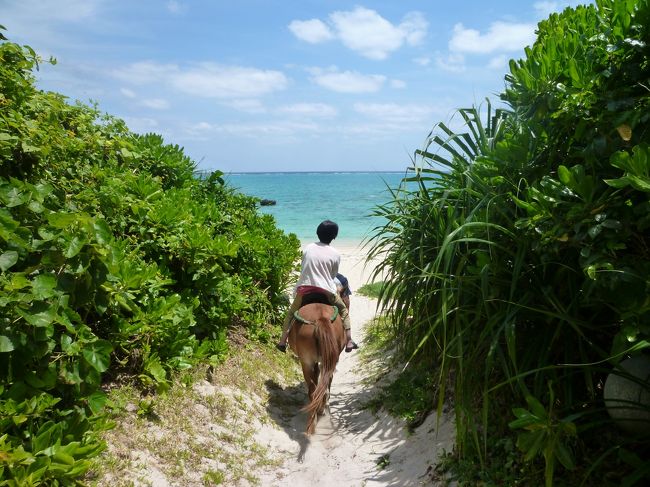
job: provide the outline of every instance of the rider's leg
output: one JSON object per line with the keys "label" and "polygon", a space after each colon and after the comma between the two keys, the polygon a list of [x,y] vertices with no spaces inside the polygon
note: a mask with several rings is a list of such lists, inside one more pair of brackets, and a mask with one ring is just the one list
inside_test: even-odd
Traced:
{"label": "rider's leg", "polygon": [[283,332],[279,342],[278,343],[278,348],[286,349],[287,340],[294,314],[301,306],[302,300],[302,295],[296,294],[283,323]]}
{"label": "rider's leg", "polygon": [[343,326],[346,332],[346,349],[351,349],[358,348],[357,344],[352,340],[351,333],[351,323],[348,310],[344,302],[341,297],[337,294],[329,294],[330,301],[333,305],[337,306],[340,315],[343,322]]}

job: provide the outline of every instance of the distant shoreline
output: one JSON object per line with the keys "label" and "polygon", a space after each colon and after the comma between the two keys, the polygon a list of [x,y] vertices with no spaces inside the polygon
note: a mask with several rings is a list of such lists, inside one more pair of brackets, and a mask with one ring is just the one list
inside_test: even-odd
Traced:
{"label": "distant shoreline", "polygon": [[[341,170],[337,171],[260,171],[238,172],[227,172],[221,171],[224,176],[235,175],[261,175],[266,174],[270,175],[275,174],[404,174],[408,172],[405,170],[387,170],[383,171],[379,170],[375,171],[371,170],[360,170],[356,171],[348,170]],[[197,170],[194,174],[209,174],[218,170]]]}
{"label": "distant shoreline", "polygon": [[[330,245],[341,252],[352,253],[356,252],[361,251],[364,241],[360,239],[350,239],[338,238],[333,241]],[[300,244],[302,250],[305,246],[309,244],[317,241],[317,237],[313,239],[300,239]]]}

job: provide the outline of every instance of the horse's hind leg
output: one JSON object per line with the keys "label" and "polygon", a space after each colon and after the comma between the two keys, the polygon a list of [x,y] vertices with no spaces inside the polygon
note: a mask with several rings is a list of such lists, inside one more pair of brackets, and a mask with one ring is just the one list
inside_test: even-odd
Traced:
{"label": "horse's hind leg", "polygon": [[308,388],[308,395],[309,401],[311,401],[318,381],[318,364],[301,363],[302,367],[303,375]]}
{"label": "horse's hind leg", "polygon": [[[312,400],[318,380],[318,375],[319,371],[318,364],[311,364],[302,362],[303,375],[308,388],[309,403]],[[306,431],[308,435],[312,434],[315,430],[317,415],[317,411],[312,411],[307,419],[307,426]]]}

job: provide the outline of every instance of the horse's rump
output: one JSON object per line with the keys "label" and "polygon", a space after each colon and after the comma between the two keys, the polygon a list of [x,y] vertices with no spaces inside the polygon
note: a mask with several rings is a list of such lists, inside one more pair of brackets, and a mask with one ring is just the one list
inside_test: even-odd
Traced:
{"label": "horse's rump", "polygon": [[290,332],[289,343],[300,359],[303,370],[303,374],[309,390],[309,404],[304,408],[309,416],[307,432],[310,433],[314,431],[316,414],[324,405],[331,381],[341,352],[345,344],[345,334],[341,320],[331,306],[317,303],[303,305],[299,311],[299,316],[304,322],[296,320]]}

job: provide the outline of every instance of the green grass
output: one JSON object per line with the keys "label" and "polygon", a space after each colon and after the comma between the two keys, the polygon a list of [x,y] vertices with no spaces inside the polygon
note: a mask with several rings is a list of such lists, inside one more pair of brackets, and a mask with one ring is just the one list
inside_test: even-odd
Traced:
{"label": "green grass", "polygon": [[269,346],[249,342],[223,363],[215,367],[204,365],[180,373],[170,381],[172,385],[167,392],[152,396],[131,385],[118,386],[110,391],[111,415],[116,427],[104,435],[110,448],[94,461],[92,468],[85,480],[90,485],[130,485],[142,475],[147,475],[147,468],[155,467],[167,477],[183,484],[194,482],[197,474],[208,485],[247,483],[252,486],[260,484],[254,472],[281,464],[283,460],[255,441],[256,424],[249,419],[254,418],[264,424],[270,421],[265,406],[269,399],[266,383],[270,380],[281,384],[299,382],[302,377],[290,356],[279,354]]}
{"label": "green grass", "polygon": [[365,346],[361,355],[362,361],[367,362],[373,361],[379,358],[383,364],[371,380],[375,381],[382,377],[389,377],[387,385],[382,386],[380,393],[366,403],[366,407],[375,412],[383,408],[391,414],[404,420],[410,429],[419,425],[429,412],[435,408],[435,378],[431,369],[419,363],[411,365],[402,370],[404,365],[400,363],[394,354],[396,342],[391,332],[393,326],[391,320],[386,317],[379,317],[367,325],[366,330]]}
{"label": "green grass", "polygon": [[372,298],[378,298],[380,294],[381,290],[384,285],[384,281],[377,281],[369,284],[365,284],[355,291],[360,295]]}

